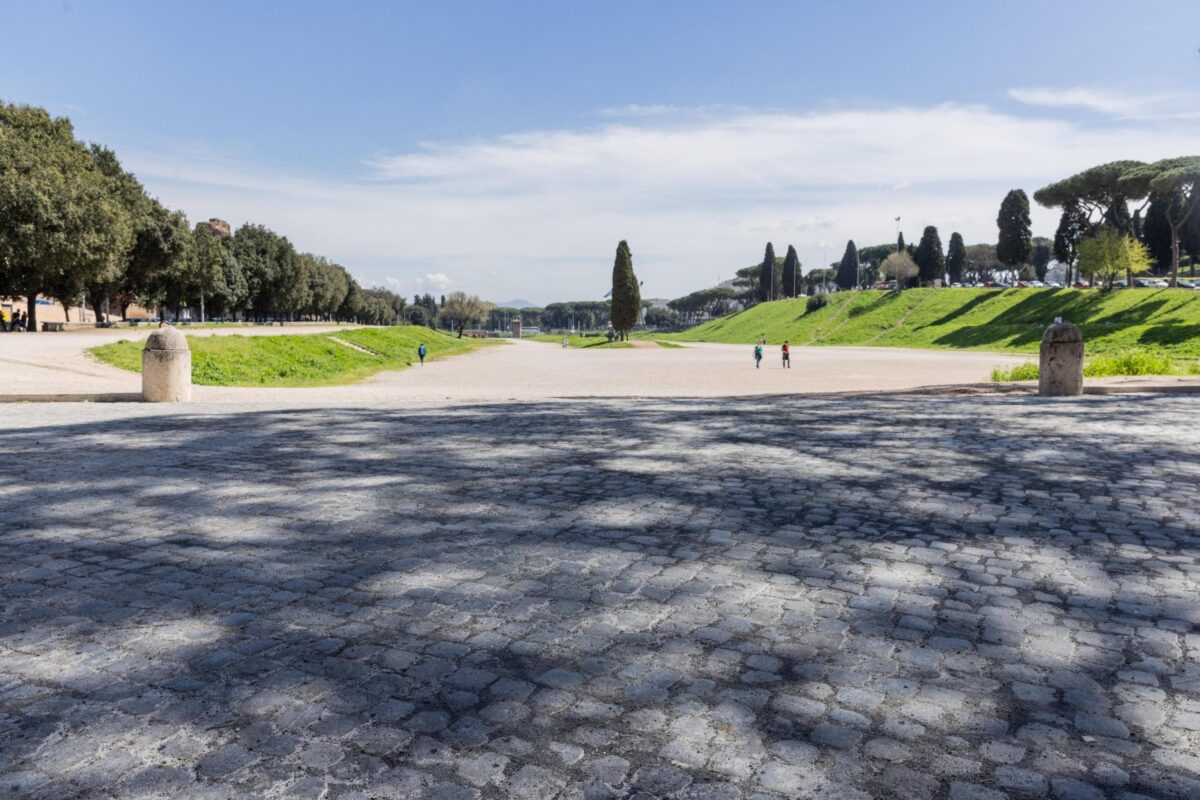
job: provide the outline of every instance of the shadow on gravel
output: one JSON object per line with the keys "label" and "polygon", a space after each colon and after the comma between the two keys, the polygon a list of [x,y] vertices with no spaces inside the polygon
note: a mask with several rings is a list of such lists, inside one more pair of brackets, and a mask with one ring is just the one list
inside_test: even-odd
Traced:
{"label": "shadow on gravel", "polygon": [[1060,402],[1011,398],[811,398],[479,405],[459,409],[246,411],[133,407],[92,421],[0,426],[8,457],[0,472],[0,796],[43,797],[472,797],[730,797],[751,796],[941,797],[953,785],[1114,795],[1123,787],[1161,797],[1197,797],[1197,593],[1200,550],[1196,505],[1176,503],[1164,477],[1200,477],[1196,438],[1163,425],[1191,408],[1179,399],[1146,397]]}

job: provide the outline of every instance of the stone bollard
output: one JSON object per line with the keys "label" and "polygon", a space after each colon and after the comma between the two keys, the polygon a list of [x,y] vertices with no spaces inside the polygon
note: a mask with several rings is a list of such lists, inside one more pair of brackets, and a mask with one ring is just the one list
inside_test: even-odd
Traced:
{"label": "stone bollard", "polygon": [[142,397],[145,402],[188,402],[191,398],[191,361],[190,352],[185,336],[172,326],[167,325],[151,334],[147,339],[142,355]]}
{"label": "stone bollard", "polygon": [[1039,396],[1077,396],[1083,393],[1083,370],[1084,344],[1080,330],[1074,325],[1057,319],[1045,331],[1040,345]]}

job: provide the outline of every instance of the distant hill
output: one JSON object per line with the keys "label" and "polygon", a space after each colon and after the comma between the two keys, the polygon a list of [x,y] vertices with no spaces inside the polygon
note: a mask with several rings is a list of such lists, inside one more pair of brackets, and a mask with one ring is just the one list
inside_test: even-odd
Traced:
{"label": "distant hill", "polygon": [[515,309],[536,308],[541,308],[536,304],[523,299],[509,300],[511,301],[497,302],[495,305],[500,308],[511,308]]}

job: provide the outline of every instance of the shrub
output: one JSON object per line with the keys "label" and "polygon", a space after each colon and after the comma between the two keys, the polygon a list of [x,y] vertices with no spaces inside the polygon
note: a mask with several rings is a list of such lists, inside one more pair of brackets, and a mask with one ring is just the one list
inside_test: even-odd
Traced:
{"label": "shrub", "polygon": [[828,304],[828,299],[826,295],[822,294],[808,296],[806,303],[806,313],[811,313],[824,307]]}
{"label": "shrub", "polygon": [[1174,372],[1172,359],[1162,354],[1148,351],[1131,350],[1110,354],[1104,354],[1096,356],[1086,362],[1084,368],[1084,376],[1089,377],[1156,375],[1165,375]]}
{"label": "shrub", "polygon": [[992,370],[991,377],[991,382],[1006,382],[1032,380],[1037,380],[1039,376],[1039,369],[1038,364],[1032,362],[1028,362],[1008,369],[997,367]]}
{"label": "shrub", "polygon": [[[1175,374],[1184,370],[1190,374],[1200,374],[1200,363],[1194,363],[1187,366],[1177,365],[1167,356],[1157,352],[1138,350],[1131,350],[1112,354],[1101,354],[1085,360],[1084,377],[1101,377]],[[1038,363],[1028,362],[1008,369],[997,367],[992,370],[991,378],[992,382],[1006,382],[1032,380],[1037,380],[1039,376]]]}

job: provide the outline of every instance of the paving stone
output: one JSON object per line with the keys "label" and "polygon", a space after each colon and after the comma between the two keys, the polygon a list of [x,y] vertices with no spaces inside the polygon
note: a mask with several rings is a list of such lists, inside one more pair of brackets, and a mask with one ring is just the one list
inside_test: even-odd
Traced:
{"label": "paving stone", "polygon": [[[1188,398],[1085,397],[1063,404],[1009,397],[808,397],[648,400],[621,406],[619,425],[587,403],[286,409],[259,405],[21,404],[5,410],[6,458],[22,468],[0,479],[0,797],[99,799],[111,796],[193,798],[554,797],[566,800],[847,798],[1191,798],[1199,793],[1200,510],[1175,498],[1163,474],[1183,485],[1200,477],[1200,431],[1178,423],[1194,412]],[[110,470],[77,453],[102,452]],[[902,473],[903,487],[878,479]]]}

